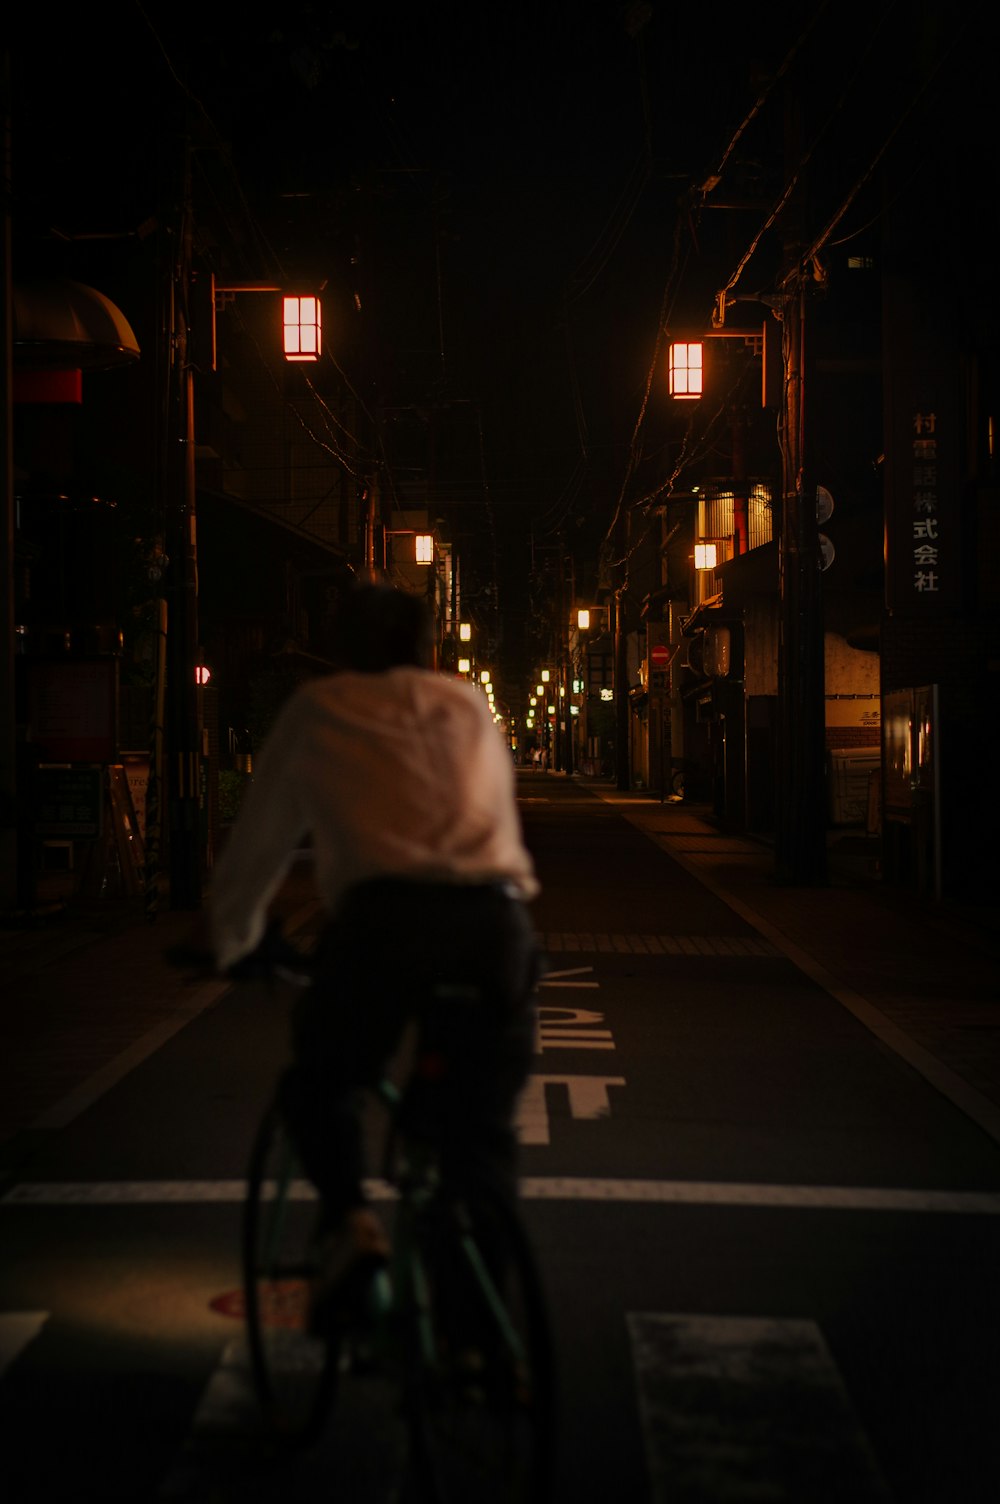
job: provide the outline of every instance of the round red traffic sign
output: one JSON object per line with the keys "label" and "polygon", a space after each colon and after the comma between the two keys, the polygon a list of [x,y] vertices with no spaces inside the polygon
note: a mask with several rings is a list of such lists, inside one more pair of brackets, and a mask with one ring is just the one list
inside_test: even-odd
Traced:
{"label": "round red traffic sign", "polygon": [[650,651],[651,667],[655,670],[664,670],[668,668],[671,660],[670,648],[663,644],[655,644]]}

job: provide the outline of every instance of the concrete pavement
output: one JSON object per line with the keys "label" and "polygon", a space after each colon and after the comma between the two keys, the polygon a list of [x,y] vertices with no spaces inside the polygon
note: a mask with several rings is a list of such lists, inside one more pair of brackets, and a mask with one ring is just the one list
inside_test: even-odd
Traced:
{"label": "concrete pavement", "polygon": [[830,832],[828,886],[816,888],[791,887],[775,881],[773,849],[764,841],[721,831],[706,809],[659,801],[658,796],[618,792],[605,785],[593,789],[736,911],[864,1023],[875,1034],[1000,1143],[1000,916],[990,894],[973,908],[929,900],[882,884],[877,872],[877,844],[852,831]]}
{"label": "concrete pavement", "polygon": [[[1000,1142],[1000,930],[993,905],[986,900],[972,912],[888,889],[879,881],[870,844],[852,833],[831,837],[829,886],[802,889],[775,883],[773,854],[765,842],[721,831],[706,808],[660,800],[656,795],[617,792],[611,784],[580,780],[581,789],[615,808],[846,1006],[884,1042]],[[0,1011],[0,1179],[24,1173],[39,1137],[65,1124],[204,1008],[211,1006],[229,984],[185,977],[165,963],[162,951],[190,931],[191,915],[164,907],[150,923],[141,899],[105,899],[73,904],[32,926],[0,928],[3,1005]],[[281,899],[291,924],[305,920],[314,903],[307,871],[295,870]],[[523,773],[524,786],[561,774]]]}

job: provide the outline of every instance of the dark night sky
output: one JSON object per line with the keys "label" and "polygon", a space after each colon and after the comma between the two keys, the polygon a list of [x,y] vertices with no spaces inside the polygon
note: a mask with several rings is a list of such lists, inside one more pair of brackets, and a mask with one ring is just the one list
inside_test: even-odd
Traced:
{"label": "dark night sky", "polygon": [[[690,219],[678,209],[685,191],[717,166],[761,89],[804,36],[812,47],[808,107],[835,119],[828,176],[851,178],[864,154],[856,140],[878,138],[894,108],[894,80],[885,67],[900,26],[912,26],[915,6],[879,0],[862,15],[820,3],[717,8],[586,0],[485,5],[288,4],[253,14],[237,4],[130,4],[118,1],[95,9],[66,11],[54,39],[48,21],[25,12],[14,24],[15,256],[29,257],[36,225],[59,220],[79,231],[153,211],[148,143],[164,123],[164,102],[186,96],[206,124],[201,157],[206,179],[255,276],[262,257],[328,281],[327,337],[353,380],[391,402],[448,401],[483,420],[480,496],[466,509],[474,532],[492,531],[500,554],[500,608],[515,638],[534,541],[541,558],[561,534],[569,548],[595,558],[623,480],[668,285],[708,320],[718,271],[731,272],[781,184],[781,118],[763,109],[727,163],[727,188],[759,205],[749,217]],[[655,449],[658,394],[653,392],[647,449]],[[837,103],[862,68],[850,111]],[[360,326],[353,293],[363,294]]]}

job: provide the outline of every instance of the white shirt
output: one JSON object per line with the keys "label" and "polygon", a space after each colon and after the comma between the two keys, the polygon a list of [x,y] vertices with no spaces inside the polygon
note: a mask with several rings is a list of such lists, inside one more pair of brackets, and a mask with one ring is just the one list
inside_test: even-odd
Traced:
{"label": "white shirt", "polygon": [[303,839],[311,836],[317,884],[322,903],[332,912],[346,889],[369,878],[388,875],[461,882],[507,880],[525,900],[539,892],[532,861],[523,843],[512,760],[493,722],[485,696],[464,681],[415,667],[398,667],[378,674],[340,673],[304,684],[288,699],[266,740],[243,806],[211,879],[207,924],[217,964],[222,971],[256,947],[265,930],[269,905]]}

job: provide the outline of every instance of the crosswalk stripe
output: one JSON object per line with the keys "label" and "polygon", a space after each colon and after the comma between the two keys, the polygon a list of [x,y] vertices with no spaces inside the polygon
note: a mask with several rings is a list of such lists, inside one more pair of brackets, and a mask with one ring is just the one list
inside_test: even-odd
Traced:
{"label": "crosswalk stripe", "polygon": [[[1000,1216],[1000,1191],[952,1191],[936,1189],[616,1179],[557,1177],[523,1177],[520,1186],[522,1199],[544,1201],[608,1202],[626,1204],[703,1205],[758,1209],[950,1214]],[[47,1207],[241,1203],[247,1187],[242,1179],[194,1181],[28,1182],[12,1186],[0,1200],[5,1207]],[[291,1197],[297,1200],[314,1200],[315,1192],[306,1180],[292,1182]],[[376,1201],[394,1194],[382,1181],[368,1181],[367,1192]]]}
{"label": "crosswalk stripe", "polygon": [[653,1504],[686,1499],[708,1501],[767,1500],[769,1504],[799,1504],[808,1499],[843,1499],[855,1504],[890,1504],[892,1496],[819,1327],[811,1320],[733,1316],[626,1313]]}

